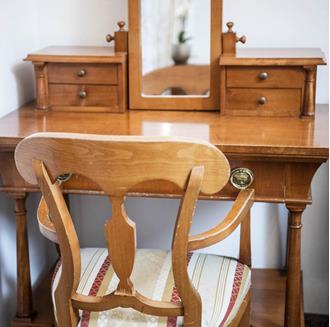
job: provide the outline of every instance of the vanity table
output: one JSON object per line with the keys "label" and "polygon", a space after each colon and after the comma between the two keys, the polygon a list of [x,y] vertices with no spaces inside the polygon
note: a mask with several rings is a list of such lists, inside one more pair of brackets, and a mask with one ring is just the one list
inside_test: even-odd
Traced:
{"label": "vanity table", "polygon": [[[150,23],[149,9],[143,0],[129,0],[129,33],[121,21],[115,36],[107,36],[108,41],[115,41],[115,48],[55,47],[31,53],[26,58],[35,65],[37,99],[0,119],[0,190],[14,199],[17,234],[17,312],[11,326],[52,326],[54,322],[50,298],[50,278],[46,278],[32,294],[31,284],[26,210],[25,201],[28,193],[40,191],[22,179],[16,169],[14,158],[15,147],[23,138],[37,132],[59,132],[110,135],[181,136],[204,139],[222,150],[229,160],[233,175],[231,181],[222,192],[210,198],[214,200],[231,200],[237,197],[239,189],[251,184],[255,191],[255,200],[261,202],[284,203],[289,210],[287,266],[285,270],[253,270],[252,323],[254,327],[276,326],[304,327],[301,263],[301,241],[302,215],[307,205],[312,204],[311,183],[317,170],[329,158],[328,133],[328,105],[315,105],[317,66],[326,64],[323,53],[319,49],[236,50],[236,41],[246,41],[245,37],[237,37],[232,22],[228,24],[229,30],[222,34],[222,0],[204,0],[205,10],[210,12],[207,22],[201,20],[200,8],[193,8],[191,14],[199,28],[204,27],[202,34],[194,34],[194,30],[181,30],[187,25],[176,27],[180,42],[185,40],[184,34],[191,33],[196,43],[186,64],[182,66],[172,63],[169,45],[161,51],[147,45],[153,44],[157,35],[148,33],[150,24],[164,23],[166,15],[171,9],[163,7],[162,0],[155,0],[162,18],[153,17]],[[103,195],[100,189],[89,181],[73,175],[64,185],[64,192],[70,194]],[[132,190],[129,196],[157,197],[157,183],[146,183]],[[199,87],[181,87],[185,79],[191,84],[192,73]],[[181,195],[169,185],[167,198],[175,198]],[[209,40],[206,55],[197,51],[205,40]],[[152,78],[159,79],[159,73],[162,81],[172,81],[167,85],[153,82]],[[180,76],[180,87],[174,83],[173,72]],[[156,31],[165,26],[153,26]],[[197,69],[202,78],[195,76]],[[211,199],[202,194],[201,199]],[[166,52],[167,58],[159,57]]]}
{"label": "vanity table", "polygon": [[[290,213],[289,226],[287,271],[273,270],[253,270],[253,283],[252,318],[254,327],[275,326],[283,326],[286,312],[287,326],[304,326],[303,317],[300,242],[302,223],[302,215],[307,205],[311,204],[312,200],[310,189],[312,179],[320,165],[328,160],[329,153],[328,140],[328,123],[329,109],[327,105],[317,105],[315,119],[222,116],[217,112],[157,111],[129,111],[123,114],[57,112],[55,111],[44,112],[35,109],[35,103],[31,103],[13,112],[0,120],[0,173],[2,182],[0,190],[10,195],[15,201],[15,210],[17,233],[18,274],[17,315],[12,326],[51,326],[52,322],[49,283],[49,278],[37,289],[32,304],[25,200],[29,193],[39,191],[33,186],[26,184],[19,175],[14,162],[14,150],[19,141],[25,137],[37,132],[58,132],[87,133],[111,135],[175,135],[201,138],[210,142],[223,151],[228,158],[232,168],[241,167],[249,168],[254,174],[255,179],[252,187],[256,190],[255,200],[261,202],[285,203]],[[66,193],[101,195],[100,190],[89,182],[78,178],[73,178],[63,185]],[[157,185],[153,184],[134,189],[131,196],[157,196]],[[223,192],[212,199],[217,200],[229,200],[235,198],[239,191],[229,183]],[[179,196],[174,189],[169,188],[168,197]]]}

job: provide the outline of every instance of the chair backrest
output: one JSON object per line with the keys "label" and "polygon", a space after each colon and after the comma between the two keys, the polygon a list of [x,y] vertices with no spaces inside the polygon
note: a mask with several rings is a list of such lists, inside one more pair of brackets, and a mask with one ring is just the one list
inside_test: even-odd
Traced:
{"label": "chair backrest", "polygon": [[[192,316],[200,313],[200,298],[189,279],[187,271],[187,259],[189,233],[196,202],[200,193],[211,194],[219,192],[228,182],[230,170],[228,162],[222,152],[207,142],[181,138],[159,138],[108,136],[54,133],[38,133],[25,139],[16,147],[15,158],[18,171],[27,182],[39,185],[49,211],[49,216],[54,224],[61,252],[62,266],[61,278],[55,296],[61,321],[60,326],[74,326],[77,322],[79,309],[94,311],[106,310],[118,307],[130,307],[145,313],[162,316],[176,316],[185,314],[185,322],[197,320]],[[134,222],[130,220],[125,211],[124,204],[125,196],[130,189],[140,183],[155,180],[164,180],[175,184],[183,193],[172,244],[172,258],[174,279],[183,303],[178,304],[154,301],[146,298],[135,290],[130,278],[133,268],[136,249],[136,231]],[[105,235],[114,270],[120,281],[117,289],[114,293],[97,300],[88,296],[83,296],[76,293],[80,277],[80,248],[78,238],[71,217],[56,179],[60,174],[71,173],[86,177],[96,183],[109,196],[112,206],[112,217],[105,223]],[[161,194],[167,190],[161,190],[161,185],[157,193]]]}

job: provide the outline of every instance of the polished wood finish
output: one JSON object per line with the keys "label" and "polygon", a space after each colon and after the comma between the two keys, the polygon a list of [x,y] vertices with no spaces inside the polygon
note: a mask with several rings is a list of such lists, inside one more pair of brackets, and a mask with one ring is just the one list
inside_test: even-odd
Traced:
{"label": "polished wood finish", "polygon": [[[63,84],[49,84],[49,104],[53,110],[61,110],[65,111],[71,109],[77,111],[79,110],[88,111],[89,107],[99,107],[105,111],[110,111],[110,107],[115,112],[119,112],[118,89],[116,86],[85,85]],[[80,97],[81,92],[85,92],[84,97]]]}
{"label": "polished wood finish", "polygon": [[[227,87],[232,88],[242,88],[246,87],[255,88],[273,88],[298,89],[303,87],[305,82],[305,73],[302,68],[290,67],[266,67],[238,67],[234,66],[227,69]],[[267,74],[268,77],[265,80],[260,78],[261,74]]]}
{"label": "polished wood finish", "polygon": [[[47,64],[48,75],[48,79],[49,83],[58,84],[104,84],[117,85],[118,81],[117,70],[118,68],[116,64],[74,64],[52,63]],[[85,75],[79,76],[79,72],[84,72]]]}
{"label": "polished wood finish", "polygon": [[27,214],[25,202],[27,195],[26,193],[13,193],[9,195],[11,195],[15,200],[16,231],[17,257],[17,308],[16,317],[25,321],[30,322],[33,316],[32,293],[30,272],[29,249],[25,246],[28,242],[27,225]]}
{"label": "polished wood finish", "polygon": [[36,73],[37,109],[48,109],[68,111],[101,112],[124,112],[127,108],[128,101],[127,96],[127,82],[126,53],[122,52],[114,52],[113,49],[92,47],[50,47],[38,52],[30,54],[25,60],[30,61],[34,64]]}
{"label": "polished wood finish", "polygon": [[[162,136],[166,135],[194,137],[208,141],[216,146],[228,156],[239,158],[257,158],[270,159],[275,157],[282,160],[303,161],[316,161],[323,162],[327,160],[329,154],[328,105],[318,105],[315,120],[287,118],[243,117],[226,117],[214,112],[150,111],[130,111],[123,114],[93,114],[54,112],[50,111],[46,113],[36,110],[34,101],[0,119],[0,151],[12,151],[22,139],[34,133],[41,132],[64,132],[78,133],[82,131],[89,134]],[[3,175],[10,174],[10,170],[5,170]]]}
{"label": "polished wood finish", "polygon": [[[310,187],[312,178],[320,165],[328,159],[328,105],[317,105],[315,120],[307,119],[264,117],[240,117],[220,116],[215,112],[195,112],[133,111],[122,114],[99,114],[67,113],[50,111],[46,113],[34,109],[36,104],[32,103],[0,119],[0,136],[1,190],[10,193],[39,191],[37,187],[27,183],[21,178],[15,167],[13,151],[20,140],[36,132],[85,132],[91,134],[118,135],[139,135],[152,136],[171,135],[192,136],[209,141],[225,153],[229,160],[231,168],[244,167],[251,169],[255,175],[255,180],[252,186],[255,190],[255,201],[285,203],[289,207],[304,206],[311,203]],[[88,194],[103,194],[98,185],[74,175],[63,187],[64,192]],[[259,326],[265,326],[265,321],[271,321],[276,327],[284,324],[284,310],[274,312],[270,309],[269,314],[258,311]],[[265,305],[270,308],[274,301],[280,301],[274,286],[274,292],[259,289],[259,307]],[[202,194],[201,198],[216,199],[235,199],[240,192],[228,183],[223,191],[211,197]],[[157,196],[158,182],[151,185],[140,185],[129,195],[146,196]],[[288,295],[293,301],[286,303],[286,312],[292,312],[289,306],[298,301],[292,294],[300,294],[296,291],[301,282],[291,277],[288,281]],[[294,245],[289,252],[289,258],[299,256],[299,241],[293,241],[297,234],[289,233],[289,243]],[[298,260],[288,260],[288,269],[294,272],[291,276],[295,275],[300,268]],[[181,195],[179,189],[168,186],[166,196],[176,197]],[[283,315],[283,321],[276,324],[276,317]],[[22,238],[23,246],[18,249],[28,248],[27,242]],[[29,289],[30,284],[26,279],[24,288]],[[275,299],[268,300],[270,295]],[[25,262],[29,262],[25,255]]]}
{"label": "polished wood finish", "polygon": [[317,72],[317,68],[314,66],[307,66],[303,68],[306,70],[306,86],[304,102],[304,113],[302,113],[306,116],[314,116],[315,111],[316,95],[316,86]]}
{"label": "polished wood finish", "polygon": [[220,56],[220,66],[286,66],[299,66],[301,67],[310,65],[311,66],[325,65],[326,61],[325,56],[321,49],[317,48],[238,48],[236,56]]}
{"label": "polished wood finish", "polygon": [[227,88],[226,101],[226,106],[223,112],[225,114],[253,116],[260,116],[299,117],[301,112],[302,100],[301,90],[289,89],[261,89],[231,88]]}
{"label": "polished wood finish", "polygon": [[114,47],[103,47],[81,46],[50,46],[35,52],[31,53],[26,57],[25,61],[36,62],[61,63],[74,63],[81,64],[79,63],[106,64],[113,64],[122,63],[126,62],[127,56],[126,52],[115,52]]}
{"label": "polished wood finish", "polygon": [[143,96],[141,38],[141,0],[129,0],[129,27],[130,31],[129,44],[129,89],[130,109],[146,109],[155,110],[159,109],[168,110],[218,110],[220,98],[219,93],[219,73],[220,69],[218,64],[219,58],[222,52],[221,36],[222,28],[222,0],[211,0],[211,51],[210,72],[211,76],[210,81],[210,95],[206,97],[194,96],[188,97],[149,97]]}
{"label": "polished wood finish", "polygon": [[268,116],[299,117],[304,116],[313,117],[315,113],[316,87],[316,77],[317,65],[321,65],[325,64],[324,55],[319,49],[278,49],[274,50],[266,49],[246,49],[240,51],[237,56],[233,55],[229,56],[224,55],[220,58],[221,74],[221,112],[226,115],[251,116]]}
{"label": "polished wood finish", "polygon": [[[184,326],[201,326],[202,304],[200,296],[192,284],[187,271],[187,256],[190,250],[212,245],[231,235],[248,215],[253,202],[254,190],[242,191],[234,205],[232,214],[228,215],[222,225],[190,239],[189,234],[195,208],[200,192],[210,195],[220,191],[228,182],[230,168],[227,159],[217,148],[206,142],[196,140],[192,141],[182,138],[111,137],[93,135],[54,133],[39,133],[24,139],[17,147],[15,153],[16,166],[24,179],[32,184],[38,183],[43,195],[41,205],[45,202],[49,210],[49,214],[55,227],[57,239],[60,247],[62,266],[62,272],[58,288],[55,293],[58,326],[77,326],[78,310],[103,311],[119,307],[130,307],[143,313],[161,316],[184,316]],[[173,237],[172,254],[172,262],[174,279],[182,302],[178,304],[156,301],[146,298],[136,291],[130,277],[133,271],[136,249],[136,227],[126,214],[124,205],[126,193],[135,185],[145,181],[166,180],[175,184],[183,190],[183,194]],[[105,223],[105,235],[113,269],[120,280],[115,293],[99,298],[77,294],[80,277],[80,252],[78,238],[68,209],[56,178],[60,173],[65,171],[88,177],[96,182],[110,198],[112,206],[112,218]],[[231,326],[247,326],[250,315],[244,311],[250,308],[250,295],[248,295]],[[242,316],[244,320],[241,325]]]}

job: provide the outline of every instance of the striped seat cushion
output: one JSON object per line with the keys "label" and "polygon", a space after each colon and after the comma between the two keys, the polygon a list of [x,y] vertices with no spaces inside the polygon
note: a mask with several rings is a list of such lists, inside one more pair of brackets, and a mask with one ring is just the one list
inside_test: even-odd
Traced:
{"label": "striped seat cushion", "polygon": [[[251,282],[251,273],[249,268],[233,259],[219,256],[195,253],[189,256],[189,264],[188,269],[190,277],[202,298],[202,327],[209,327],[228,326],[235,316],[250,288]],[[132,280],[137,290],[144,295],[155,300],[176,302],[180,300],[175,288],[171,266],[171,252],[156,250],[142,250],[137,250],[135,265],[132,275]],[[115,290],[118,283],[118,279],[114,272],[106,249],[98,248],[87,248],[81,250],[81,261],[82,265],[81,276],[78,293],[93,296],[102,296]],[[183,325],[183,317],[173,318],[156,317],[142,314],[132,309],[117,308],[109,311],[97,313],[84,311],[80,313],[81,318],[78,327],[95,326],[109,326],[113,327],[120,326],[136,327],[140,326],[157,327],[174,327]],[[59,265],[53,279],[53,298],[61,273],[61,266]]]}

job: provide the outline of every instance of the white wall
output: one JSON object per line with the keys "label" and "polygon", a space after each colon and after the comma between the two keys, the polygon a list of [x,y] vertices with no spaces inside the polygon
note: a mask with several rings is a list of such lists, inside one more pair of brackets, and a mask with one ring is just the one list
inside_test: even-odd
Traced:
{"label": "white wall", "polygon": [[[8,113],[22,104],[34,98],[34,90],[33,73],[31,65],[27,63],[23,63],[22,60],[27,53],[38,46],[38,37],[36,21],[36,14],[33,1],[9,0],[11,1],[0,1],[0,117]],[[10,197],[0,192],[0,326],[4,327],[9,326],[9,322],[14,316],[16,307],[15,303],[16,285],[16,233],[14,212],[14,202]],[[36,211],[37,196],[32,194],[27,202],[29,213],[29,228],[31,232],[29,241],[31,251],[32,281],[35,283],[48,265],[47,258],[48,244],[40,235],[37,229],[36,221],[33,215]]]}
{"label": "white wall", "polygon": [[[116,22],[121,19],[127,19],[127,0],[70,0],[32,0],[28,1],[4,0],[0,4],[0,116],[4,115],[32,97],[33,91],[33,82],[31,65],[20,61],[28,52],[48,45],[63,44],[105,45],[104,38],[106,34],[116,29]],[[328,55],[328,0],[225,0],[225,21],[235,20],[238,33],[248,35],[248,46],[255,47],[322,47]],[[304,214],[303,247],[303,257],[305,301],[306,312],[328,313],[328,186],[328,165],[324,165],[318,172],[313,183],[314,204]],[[282,267],[285,255],[286,224],[287,216],[284,206],[259,204],[253,208],[253,266],[258,267]],[[169,200],[128,199],[127,210],[137,221],[140,246],[168,247],[174,219],[176,206]],[[6,195],[0,194],[0,326],[6,326],[14,311],[13,291],[15,287],[15,257],[13,205]],[[90,197],[86,198],[72,196],[73,215],[81,217],[79,232],[83,245],[102,245],[102,223],[110,214],[106,199]],[[30,240],[33,247],[31,251],[31,259],[33,263],[33,279],[36,280],[43,267],[47,265],[47,254],[43,248],[48,245],[39,236],[33,217],[30,218]],[[229,203],[214,203],[204,202],[199,204],[193,230],[201,228],[205,229],[215,223],[217,217],[221,217],[229,207]],[[318,103],[328,103],[328,68],[321,67],[319,75],[318,94]],[[214,252],[233,254],[237,253],[237,234],[222,245],[211,250]],[[33,208],[38,200],[33,195],[27,203]]]}

